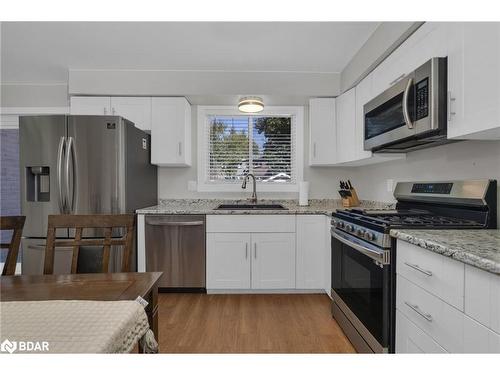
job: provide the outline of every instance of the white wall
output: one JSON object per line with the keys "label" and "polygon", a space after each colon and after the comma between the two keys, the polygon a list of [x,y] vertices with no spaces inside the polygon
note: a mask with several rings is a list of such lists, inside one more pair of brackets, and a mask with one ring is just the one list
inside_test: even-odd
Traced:
{"label": "white wall", "polygon": [[[233,199],[248,198],[252,191],[248,188],[240,193],[211,193],[191,191],[187,191],[188,181],[192,180],[197,181],[197,117],[196,112],[198,106],[192,106],[192,145],[192,159],[193,163],[190,168],[169,168],[163,167],[158,169],[158,192],[159,198],[229,198]],[[304,170],[304,180],[310,181],[310,198],[318,199],[321,198],[339,198],[337,191],[339,179],[350,179],[355,185],[354,172],[353,168],[312,168],[308,166],[309,144],[308,108],[305,106],[304,115],[304,161],[305,165]],[[298,198],[298,193],[265,193],[257,191],[259,198],[269,198],[292,199]]]}
{"label": "white wall", "polygon": [[0,86],[0,107],[66,107],[69,105],[68,94],[68,87],[67,83],[40,83],[7,83],[3,82]]}
{"label": "white wall", "polygon": [[[358,192],[361,199],[384,201],[394,201],[392,193],[387,191],[386,179],[393,179],[399,181],[469,179],[481,179],[486,178],[495,179],[500,182],[500,141],[464,141],[408,153],[406,160],[400,160],[378,165],[361,167],[355,171],[355,179],[358,183]],[[500,223],[500,205],[498,210]],[[497,192],[500,194],[500,187]],[[498,200],[500,204],[500,195]]]}

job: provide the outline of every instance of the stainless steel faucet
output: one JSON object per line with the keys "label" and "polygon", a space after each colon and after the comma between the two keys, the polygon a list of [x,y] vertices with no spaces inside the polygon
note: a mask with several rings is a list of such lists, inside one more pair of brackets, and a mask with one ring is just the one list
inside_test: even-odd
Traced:
{"label": "stainless steel faucet", "polygon": [[252,177],[253,181],[253,191],[252,196],[249,200],[253,203],[257,203],[256,183],[256,179],[254,175],[250,173],[249,173],[245,175],[242,185],[242,189],[246,189],[246,187],[247,181],[249,177]]}

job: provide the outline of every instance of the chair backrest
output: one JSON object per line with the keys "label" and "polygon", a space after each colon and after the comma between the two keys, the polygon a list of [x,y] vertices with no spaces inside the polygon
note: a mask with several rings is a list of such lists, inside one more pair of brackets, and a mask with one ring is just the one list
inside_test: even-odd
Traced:
{"label": "chair backrest", "polygon": [[14,275],[18,256],[22,233],[25,221],[25,216],[2,216],[0,219],[0,230],[4,231],[5,230],[13,231],[11,239],[9,243],[1,243],[0,248],[7,248],[8,250],[7,257],[2,271],[2,275]]}
{"label": "chair backrest", "polygon": [[[48,223],[47,238],[44,265],[44,274],[53,274],[54,264],[55,247],[73,247],[72,256],[71,273],[77,273],[78,257],[81,246],[103,246],[102,267],[101,272],[105,273],[109,272],[109,263],[111,246],[123,246],[121,272],[128,272],[130,267],[130,259],[133,245],[135,224],[135,216],[132,214],[119,214],[115,215],[48,215]],[[82,238],[83,229],[104,229],[104,238]],[[75,233],[74,238],[64,239],[56,239],[56,230],[60,228],[75,229]],[[121,228],[125,229],[125,233],[121,238],[112,237],[113,228]]]}

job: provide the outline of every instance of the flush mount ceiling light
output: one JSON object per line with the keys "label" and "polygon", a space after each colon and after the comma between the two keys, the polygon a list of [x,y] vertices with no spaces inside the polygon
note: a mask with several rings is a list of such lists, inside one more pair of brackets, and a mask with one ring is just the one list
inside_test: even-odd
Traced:
{"label": "flush mount ceiling light", "polygon": [[244,97],[239,100],[238,107],[239,111],[246,113],[254,113],[261,112],[264,108],[264,104],[262,99],[263,98],[251,96],[253,97]]}

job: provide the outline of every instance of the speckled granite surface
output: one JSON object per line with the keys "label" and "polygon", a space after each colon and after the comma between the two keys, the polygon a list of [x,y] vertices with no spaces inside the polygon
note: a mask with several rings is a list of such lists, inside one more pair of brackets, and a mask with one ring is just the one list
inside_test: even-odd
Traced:
{"label": "speckled granite surface", "polygon": [[[168,200],[161,200],[159,205],[137,210],[136,212],[140,214],[324,214],[328,215],[337,209],[342,208],[342,203],[340,199],[316,199],[309,200],[309,206],[299,206],[297,200],[259,200],[259,203],[277,203],[281,204],[287,208],[287,210],[257,210],[253,209],[249,210],[214,210],[219,205],[225,203],[249,203],[244,200],[238,201],[230,200],[204,199],[170,199]],[[395,204],[370,201],[361,201],[361,207],[370,208],[392,208]]]}
{"label": "speckled granite surface", "polygon": [[452,258],[487,271],[500,275],[500,229],[482,230],[414,230],[398,229],[396,230],[391,230],[391,236],[429,250]]}

